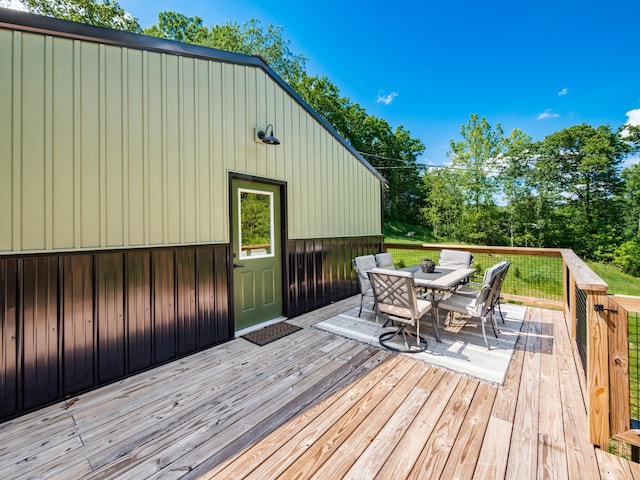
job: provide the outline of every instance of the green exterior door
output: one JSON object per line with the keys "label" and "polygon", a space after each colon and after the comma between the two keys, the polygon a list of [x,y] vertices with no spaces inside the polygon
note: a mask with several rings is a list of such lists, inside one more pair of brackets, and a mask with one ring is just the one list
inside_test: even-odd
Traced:
{"label": "green exterior door", "polygon": [[233,179],[232,184],[232,223],[232,242],[234,261],[234,316],[235,332],[261,323],[282,316],[282,252],[280,187],[276,185]]}

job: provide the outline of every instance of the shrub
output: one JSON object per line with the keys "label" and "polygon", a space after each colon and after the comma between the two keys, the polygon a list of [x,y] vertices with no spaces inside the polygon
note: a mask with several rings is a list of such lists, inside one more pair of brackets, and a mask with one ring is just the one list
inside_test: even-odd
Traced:
{"label": "shrub", "polygon": [[636,276],[640,276],[640,239],[633,239],[622,244],[614,251],[613,264],[620,268],[626,273]]}

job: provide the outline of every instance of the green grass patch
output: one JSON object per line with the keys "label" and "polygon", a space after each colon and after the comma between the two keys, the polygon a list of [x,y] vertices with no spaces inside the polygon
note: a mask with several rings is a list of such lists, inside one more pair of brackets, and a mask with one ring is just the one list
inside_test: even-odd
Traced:
{"label": "green grass patch", "polygon": [[615,266],[608,264],[592,262],[587,262],[588,266],[603,280],[609,285],[608,293],[613,294],[622,294],[627,295],[640,296],[640,279],[622,272]]}
{"label": "green grass patch", "polygon": [[423,227],[396,221],[386,221],[384,227],[384,239],[385,243],[413,243],[417,244],[428,243],[435,243],[438,241],[433,237],[432,230],[429,228]]}

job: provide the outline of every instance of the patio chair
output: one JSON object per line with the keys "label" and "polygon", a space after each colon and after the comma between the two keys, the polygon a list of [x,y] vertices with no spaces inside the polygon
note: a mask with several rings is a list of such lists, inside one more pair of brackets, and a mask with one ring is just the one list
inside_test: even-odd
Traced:
{"label": "patio chair", "polygon": [[366,255],[364,256],[355,257],[352,261],[353,268],[356,270],[361,293],[360,309],[358,315],[360,318],[362,310],[364,297],[367,296],[373,297],[373,293],[367,272],[377,267],[374,255]]}
{"label": "patio chair", "polygon": [[449,312],[455,312],[468,315],[473,318],[479,319],[481,324],[484,341],[488,349],[490,348],[486,335],[486,330],[485,326],[487,319],[489,319],[495,335],[498,339],[498,331],[493,310],[493,297],[496,293],[498,286],[501,274],[506,271],[506,262],[501,262],[489,268],[485,273],[486,280],[482,286],[474,295],[460,294],[455,291],[446,296],[437,303],[436,310],[436,322],[439,317],[439,310],[443,309]]}
{"label": "patio chair", "polygon": [[[500,272],[500,276],[497,280],[496,290],[492,299],[491,306],[495,316],[495,309],[497,308],[500,314],[500,318],[503,324],[505,323],[504,316],[501,310],[500,303],[502,299],[501,294],[501,288],[509,268],[510,262],[503,261],[496,264],[504,267],[504,270]],[[455,292],[464,295],[475,296],[484,283],[488,282],[488,276],[489,268],[485,272],[482,283],[475,282],[471,282],[466,286],[460,286]]]}
{"label": "patio chair", "polygon": [[[425,351],[428,342],[420,335],[420,319],[431,310],[431,302],[418,299],[415,280],[410,272],[376,268],[367,273],[374,292],[376,317],[380,314],[387,319],[387,323],[398,324],[396,330],[382,333],[379,337],[379,343],[389,350],[410,353]],[[393,344],[393,340],[397,340],[396,337],[403,337],[404,350]],[[410,345],[407,337],[415,337],[415,346]],[[417,333],[408,332],[406,326],[415,327]]]}
{"label": "patio chair", "polygon": [[396,269],[393,260],[391,253],[379,253],[375,255],[376,263],[377,267],[380,268],[394,270]]}
{"label": "patio chair", "polygon": [[438,266],[445,268],[457,269],[470,268],[473,262],[473,255],[467,251],[463,251],[443,249],[440,254]]}

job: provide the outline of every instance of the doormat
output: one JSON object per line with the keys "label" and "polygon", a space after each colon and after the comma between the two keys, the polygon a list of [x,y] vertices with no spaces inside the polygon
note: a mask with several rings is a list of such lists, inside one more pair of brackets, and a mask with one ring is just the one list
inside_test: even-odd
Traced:
{"label": "doormat", "polygon": [[270,325],[242,336],[245,339],[257,345],[262,346],[302,329],[301,327],[284,322],[278,322],[278,323]]}

